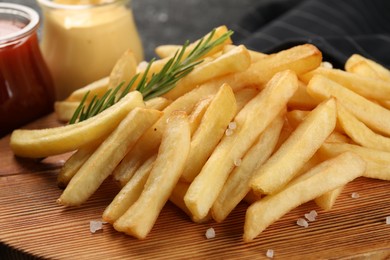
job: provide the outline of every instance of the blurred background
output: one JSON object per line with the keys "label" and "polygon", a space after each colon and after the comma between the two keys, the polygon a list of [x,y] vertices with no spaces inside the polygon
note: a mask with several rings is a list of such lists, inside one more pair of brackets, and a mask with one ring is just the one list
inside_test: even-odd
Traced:
{"label": "blurred background", "polygon": [[[154,49],[157,45],[164,44],[182,44],[187,40],[195,40],[207,33],[213,28],[222,25],[227,25],[229,28],[254,8],[262,0],[208,0],[208,1],[194,0],[132,0],[131,5],[141,39],[142,39],[145,52],[145,59],[150,60],[154,56]],[[9,0],[5,1],[1,0],[0,2],[8,2],[22,4],[31,7],[39,12],[41,11],[35,0]]]}

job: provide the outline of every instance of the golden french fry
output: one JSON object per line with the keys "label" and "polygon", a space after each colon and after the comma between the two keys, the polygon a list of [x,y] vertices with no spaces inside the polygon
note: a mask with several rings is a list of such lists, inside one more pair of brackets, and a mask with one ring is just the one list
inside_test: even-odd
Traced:
{"label": "golden french fry", "polygon": [[259,91],[255,89],[251,88],[245,88],[235,92],[235,96],[237,108],[237,111],[239,111],[253,98],[259,93]]}
{"label": "golden french fry", "polygon": [[370,148],[382,150],[390,152],[390,138],[380,135],[374,132],[370,129],[347,110],[342,106],[341,102],[337,102],[337,113],[340,125],[351,139],[355,142],[363,146]]}
{"label": "golden french fry", "polygon": [[201,100],[197,103],[189,116],[190,129],[191,135],[192,136],[199,126],[203,117],[209,106],[212,100],[212,97],[208,97],[206,98]]}
{"label": "golden french fry", "polygon": [[[192,182],[192,181],[200,171],[207,160],[223,136],[229,124],[237,112],[234,93],[233,93],[231,88],[225,83],[220,89],[211,102],[202,119],[197,130],[195,132],[192,138],[190,152],[188,158],[188,163],[186,165],[182,175],[182,179],[188,182]],[[218,112],[223,110],[223,113]]]}
{"label": "golden french fry", "polygon": [[360,95],[369,99],[384,100],[390,100],[390,86],[389,82],[383,80],[366,77],[337,69],[329,69],[321,67],[313,71],[301,76],[301,78],[307,85],[314,75],[321,75],[359,94]]}
{"label": "golden french fry", "polygon": [[[304,120],[309,113],[311,111],[301,110],[293,110],[288,112],[287,111],[286,117],[290,126],[294,129]],[[334,130],[339,133],[344,133],[344,131],[343,129],[337,121],[336,124],[336,125]]]}
{"label": "golden french fry", "polygon": [[[267,54],[252,50],[247,49],[250,55],[252,64],[253,63],[256,62],[261,59],[268,56]],[[222,51],[224,53],[233,49],[237,47],[238,46],[234,45],[228,44],[230,45],[225,45]]]}
{"label": "golden french fry", "polygon": [[[137,69],[137,60],[134,53],[130,50],[126,50],[116,62],[109,76],[109,81],[108,88],[110,89],[114,89],[121,84],[123,84],[121,89],[123,90],[129,83],[134,76],[135,76]],[[120,95],[123,91],[119,91],[118,94]]]}
{"label": "golden french fry", "polygon": [[322,56],[321,52],[314,46],[309,44],[301,45],[273,54],[261,59],[254,63],[252,63],[248,69],[242,72],[229,74],[229,75],[217,78],[209,81],[203,84],[211,87],[215,85],[219,86],[226,82],[228,84],[233,88],[234,92],[246,87],[257,88],[261,89],[276,73],[286,70],[290,70],[299,75],[303,74],[316,68],[321,64]]}
{"label": "golden french fry", "polygon": [[169,200],[182,210],[191,218],[193,222],[198,223],[203,223],[209,220],[210,220],[211,216],[207,215],[204,219],[198,219],[194,218],[191,213],[186,206],[184,201],[184,197],[188,189],[190,184],[185,182],[181,182],[179,181],[176,185],[171,194]]}
{"label": "golden french fry", "polygon": [[99,187],[108,176],[109,176],[125,155],[127,151],[131,148],[143,133],[147,129],[161,117],[162,112],[155,110],[140,108],[135,108],[124,118],[118,126],[96,150],[88,159],[70,181],[60,197],[57,201],[60,204],[68,206],[78,206],[85,202]]}
{"label": "golden french fry", "polygon": [[350,56],[345,65],[345,70],[352,73],[364,76],[381,79],[386,81],[390,81],[390,70],[389,70],[383,66],[376,62],[370,59],[364,57],[358,54],[352,54],[354,55]]}
{"label": "golden french fry", "polygon": [[182,173],[190,147],[190,130],[187,117],[184,112],[178,112],[173,114],[169,117],[169,121],[164,132],[157,157],[143,191],[138,199],[119,219],[114,222],[114,228],[118,231],[127,233],[140,239],[144,239],[151,230],[162,208],[168,200],[171,193],[175,187]]}
{"label": "golden french fry", "polygon": [[300,205],[314,199],[319,196],[329,191],[333,190],[350,182],[364,173],[366,165],[365,161],[353,153],[347,152],[320,164],[302,176],[301,180],[293,183],[289,185],[284,189],[277,193],[265,197],[251,205],[247,210],[244,227],[244,241],[249,242],[251,241],[270,225],[291,210]]}
{"label": "golden french fry", "polygon": [[353,144],[343,143],[324,143],[321,147],[318,152],[320,156],[327,158],[333,157],[338,155],[344,152],[353,152],[357,154],[367,162],[367,168],[363,175],[365,177],[384,180],[390,180],[390,163],[389,165],[390,157],[390,152],[381,151],[376,149],[368,148]]}
{"label": "golden french fry", "polygon": [[270,81],[265,89],[249,102],[246,105],[237,115],[234,120],[237,126],[232,133],[224,136],[200,172],[191,184],[185,197],[185,203],[193,215],[200,219],[206,216],[217,197],[230,173],[234,166],[234,162],[242,158],[258,137],[272,121],[285,107],[289,99],[297,89],[297,78],[294,72],[289,71],[285,71],[275,75]]}
{"label": "golden french fry", "polygon": [[10,146],[15,155],[23,157],[38,158],[54,155],[76,150],[80,147],[92,143],[113,131],[121,121],[130,111],[136,107],[140,107],[144,106],[142,94],[136,91],[132,91],[117,103],[96,116],[75,124],[46,129],[30,130],[16,130],[12,133],[10,141]]}
{"label": "golden french fry", "polygon": [[143,190],[146,182],[149,176],[152,169],[157,156],[154,155],[145,161],[143,165],[136,171],[134,175],[120,191],[115,197],[105,210],[102,217],[104,221],[112,224],[127,211],[127,209],[131,207],[139,197]]}
{"label": "golden french fry", "polygon": [[307,87],[307,90],[310,95],[318,100],[324,100],[333,97],[342,102],[343,106],[357,118],[369,127],[374,130],[387,135],[390,135],[390,111],[375,103],[329,79],[321,75],[315,75],[310,81]]}
{"label": "golden french fry", "polygon": [[[172,58],[174,54],[173,55],[166,57],[167,58],[157,60],[152,63],[148,72],[148,77],[149,77],[153,74],[159,72],[168,61],[168,60]],[[215,29],[213,36],[211,37],[211,41],[213,41],[217,39],[223,35],[224,34],[228,32],[228,30],[226,26],[220,26],[216,28]],[[216,46],[206,54],[209,56],[211,56],[216,53],[222,50],[225,44],[231,44],[232,42],[231,38],[229,36],[223,43]],[[199,42],[201,40],[197,40],[189,45],[186,49],[182,58],[186,58],[188,55],[195,47]],[[144,74],[146,67],[139,71],[140,72],[140,76],[136,82],[138,82],[143,74]],[[208,39],[208,38],[211,34],[211,32],[202,37],[204,38],[202,39]],[[205,57],[200,57],[200,59],[204,58]]]}
{"label": "golden french fry", "polygon": [[145,102],[145,107],[148,108],[153,109],[160,110],[160,111],[167,107],[171,102],[171,101],[165,98],[161,97],[157,97],[150,99],[146,101]]}
{"label": "golden french fry", "polygon": [[326,211],[328,211],[332,209],[338,197],[339,197],[343,190],[345,186],[343,185],[333,190],[329,191],[314,199],[315,203],[321,208]]}
{"label": "golden french fry", "polygon": [[163,96],[173,100],[175,99],[190,91],[190,90],[207,81],[214,78],[246,70],[250,66],[251,60],[248,50],[242,45],[237,47],[209,62],[204,62],[195,67],[187,76],[178,81],[177,85],[170,91]]}
{"label": "golden french fry", "polygon": [[57,185],[61,188],[65,188],[68,184],[72,178],[93,153],[100,144],[101,143],[97,142],[96,143],[89,145],[85,147],[82,147],[75,152],[71,156],[65,163],[61,169],[57,177]]}
{"label": "golden french fry", "polygon": [[89,94],[86,100],[87,103],[91,101],[94,96],[100,97],[104,95],[108,88],[109,81],[109,77],[105,77],[101,79],[96,81],[95,81],[90,84],[86,86],[76,90],[70,94],[70,95],[66,100],[66,101],[73,102],[80,102],[87,93],[89,92]]}
{"label": "golden french fry", "polygon": [[329,99],[319,105],[307,115],[305,119],[294,131],[275,153],[257,170],[252,179],[250,185],[255,192],[262,194],[272,194],[283,188],[288,182],[296,176],[300,168],[311,158],[334,129],[336,122],[336,104],[334,99]]}
{"label": "golden french fry", "polygon": [[115,180],[124,186],[144,160],[145,160],[155,153],[161,141],[162,133],[164,131],[167,119],[172,112],[176,110],[186,111],[187,113],[191,112],[196,104],[201,100],[211,95],[215,95],[221,86],[215,86],[211,88],[207,87],[199,87],[177,99],[163,110],[164,114],[151,128],[147,130],[134,147],[116,168],[113,174]]}
{"label": "golden french fry", "polygon": [[315,108],[319,103],[318,101],[314,99],[307,93],[306,89],[306,85],[300,81],[299,82],[298,88],[297,90],[293,96],[289,101],[288,103],[288,107],[293,110],[298,110],[296,109],[303,110],[311,110]]}
{"label": "golden french fry", "polygon": [[73,115],[80,103],[80,101],[70,101],[64,100],[66,101],[56,101],[54,105],[54,110],[56,114],[58,120],[63,122],[67,122],[71,119]]}
{"label": "golden french fry", "polygon": [[182,45],[160,45],[155,48],[155,52],[160,59],[166,58],[168,57],[172,57],[176,52],[182,48]]}
{"label": "golden french fry", "polygon": [[211,209],[211,213],[214,220],[218,222],[222,222],[238,204],[239,202],[243,200],[250,190],[249,183],[254,172],[254,170],[266,161],[272,153],[278,141],[279,136],[284,123],[284,115],[277,117],[265,130],[259,137],[255,144],[252,146],[244,156],[241,161],[235,162],[236,166],[225,183]]}

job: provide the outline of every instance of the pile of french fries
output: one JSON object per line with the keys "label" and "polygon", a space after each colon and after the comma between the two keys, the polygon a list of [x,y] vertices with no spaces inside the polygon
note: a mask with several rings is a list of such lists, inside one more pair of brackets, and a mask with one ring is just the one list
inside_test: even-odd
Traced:
{"label": "pile of french fries", "polygon": [[[294,208],[313,199],[323,210],[330,210],[346,184],[361,176],[390,181],[390,71],[373,61],[358,55],[352,55],[348,60],[344,70],[334,69],[322,60],[321,52],[313,45],[305,44],[268,55],[250,50],[243,46],[234,46],[230,39],[213,51],[169,92],[162,96],[144,102],[141,93],[133,90],[119,102],[95,117],[79,123],[51,129],[14,131],[11,137],[11,147],[16,155],[35,158],[75,151],[66,162],[58,176],[58,186],[65,188],[57,203],[67,206],[78,206],[84,203],[108,177],[123,187],[104,212],[102,218],[118,230],[143,240],[152,229],[165,203],[169,200],[182,209],[194,222],[223,221],[242,200],[249,204],[245,217],[243,238],[247,243],[257,237],[263,230]],[[56,103],[56,112],[60,120],[68,121],[87,91],[100,96],[108,89],[116,87],[120,82],[128,82],[134,75],[145,71],[145,64],[137,64],[132,52],[126,52],[118,61],[110,76],[74,92],[65,100]],[[149,73],[157,72],[181,46],[167,45],[155,49],[160,58],[154,63]],[[216,37],[227,31],[225,26],[216,29]]]}

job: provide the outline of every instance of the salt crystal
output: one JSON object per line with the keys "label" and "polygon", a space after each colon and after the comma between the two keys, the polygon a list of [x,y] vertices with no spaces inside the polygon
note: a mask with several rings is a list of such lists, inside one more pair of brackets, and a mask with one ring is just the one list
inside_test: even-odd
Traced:
{"label": "salt crystal", "polygon": [[300,217],[297,221],[297,225],[299,225],[299,226],[307,228],[309,225],[309,224],[305,219],[301,218]]}
{"label": "salt crystal", "polygon": [[390,225],[390,216],[387,216],[386,219],[386,224],[389,225]]}
{"label": "salt crystal", "polygon": [[233,121],[229,123],[228,128],[233,130],[237,128],[237,123]]}
{"label": "salt crystal", "polygon": [[104,223],[101,221],[90,221],[90,231],[91,233],[95,233],[97,231],[102,229]]}
{"label": "salt crystal", "polygon": [[306,219],[311,222],[315,221],[316,217],[318,216],[317,212],[315,210],[311,210],[310,213],[306,213],[305,216]]}
{"label": "salt crystal", "polygon": [[268,249],[266,253],[266,256],[269,258],[273,258],[274,254],[274,251],[272,249]]}
{"label": "salt crystal", "polygon": [[359,193],[355,192],[354,191],[351,195],[352,198],[356,199],[360,197]]}
{"label": "salt crystal", "polygon": [[229,128],[227,130],[226,128],[225,135],[228,136],[229,136],[233,134],[233,130]]}
{"label": "salt crystal", "polygon": [[234,161],[234,165],[238,167],[239,166],[241,165],[242,161],[243,160],[239,158],[235,160]]}
{"label": "salt crystal", "polygon": [[215,237],[216,233],[215,235],[215,230],[212,228],[210,228],[206,231],[205,235],[207,239],[211,239]]}

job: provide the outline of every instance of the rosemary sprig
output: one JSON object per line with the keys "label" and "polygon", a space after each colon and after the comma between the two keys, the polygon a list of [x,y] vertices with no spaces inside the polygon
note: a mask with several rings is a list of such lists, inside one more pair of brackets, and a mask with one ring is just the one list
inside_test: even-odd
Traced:
{"label": "rosemary sprig", "polygon": [[147,76],[154,59],[150,61],[140,80],[135,88],[134,85],[140,75],[138,74],[133,77],[120,96],[116,98],[118,92],[123,87],[124,83],[119,84],[115,89],[109,89],[100,99],[95,95],[86,108],[85,102],[90,92],[86,93],[72,117],[69,124],[82,121],[94,116],[116,103],[126,95],[132,89],[139,91],[143,96],[144,100],[146,100],[165,94],[175,87],[177,82],[193,70],[195,66],[203,62],[202,58],[211,50],[216,46],[222,44],[226,39],[232,35],[233,31],[228,31],[217,39],[212,41],[215,31],[214,29],[207,38],[202,38],[186,57],[183,57],[190,41],[186,41],[182,48],[170,59],[168,61],[159,72],[151,75],[149,79]]}

